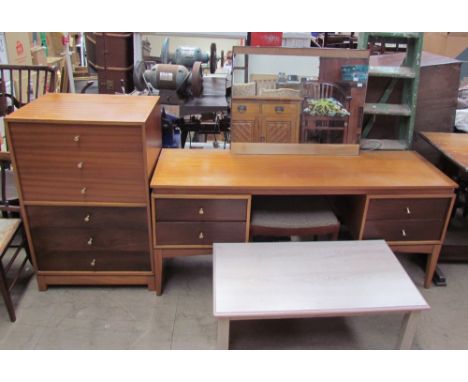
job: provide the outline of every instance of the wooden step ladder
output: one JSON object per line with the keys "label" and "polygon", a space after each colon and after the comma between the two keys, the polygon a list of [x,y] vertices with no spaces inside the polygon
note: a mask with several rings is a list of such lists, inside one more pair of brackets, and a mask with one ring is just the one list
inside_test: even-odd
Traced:
{"label": "wooden step ladder", "polygon": [[[368,74],[371,82],[371,77],[384,77],[392,79],[377,103],[365,103],[364,108],[364,114],[368,116],[367,121],[362,131],[361,142],[361,148],[366,149],[391,150],[403,150],[411,148],[413,137],[418,89],[423,37],[423,33],[415,32],[365,32],[359,34],[358,49],[367,49],[371,43],[406,45],[406,55],[401,66],[370,66]],[[366,139],[374,126],[378,115],[392,116],[398,119],[398,136],[393,139]],[[399,81],[403,81],[403,90],[400,104],[393,104],[387,103],[394,89]]]}

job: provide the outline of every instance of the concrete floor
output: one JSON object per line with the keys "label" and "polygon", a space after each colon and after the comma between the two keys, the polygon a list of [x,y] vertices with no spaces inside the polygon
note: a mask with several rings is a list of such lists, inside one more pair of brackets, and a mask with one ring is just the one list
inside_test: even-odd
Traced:
{"label": "concrete floor", "polygon": [[[17,322],[10,323],[4,306],[0,301],[0,349],[214,349],[216,342],[216,323],[212,315],[212,265],[210,255],[189,258],[168,260],[166,264],[167,283],[163,295],[159,297],[142,287],[52,287],[46,292],[38,292],[34,277],[25,279],[23,285],[15,289],[14,299],[17,307]],[[393,314],[367,317],[254,321],[234,322],[231,327],[231,349],[392,349],[396,343],[402,316]],[[424,270],[418,265],[422,258],[418,256],[400,255],[400,260],[433,309],[423,313],[413,347],[415,349],[468,349],[468,264],[441,264],[442,268],[448,279],[448,287],[433,287],[428,290],[422,288]]]}

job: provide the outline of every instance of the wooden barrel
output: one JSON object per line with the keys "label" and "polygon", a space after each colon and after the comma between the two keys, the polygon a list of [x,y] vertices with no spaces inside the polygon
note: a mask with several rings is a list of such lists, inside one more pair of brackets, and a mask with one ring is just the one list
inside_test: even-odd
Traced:
{"label": "wooden barrel", "polygon": [[99,93],[112,94],[116,92],[122,92],[121,87],[122,80],[126,93],[133,91],[133,33],[125,33],[93,32],[86,34],[86,41],[88,65],[97,72]]}

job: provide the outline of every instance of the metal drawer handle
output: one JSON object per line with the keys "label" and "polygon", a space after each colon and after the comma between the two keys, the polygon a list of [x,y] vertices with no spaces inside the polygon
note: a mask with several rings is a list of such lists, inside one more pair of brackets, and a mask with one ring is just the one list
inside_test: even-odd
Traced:
{"label": "metal drawer handle", "polygon": [[88,214],[84,217],[84,221],[86,222],[89,222],[90,220],[90,214]]}
{"label": "metal drawer handle", "polygon": [[406,234],[405,228],[404,230],[403,228],[401,232],[403,237],[407,237],[407,232]]}
{"label": "metal drawer handle", "polygon": [[199,237],[200,240],[204,239],[204,236],[203,232],[200,232]]}
{"label": "metal drawer handle", "polygon": [[96,263],[96,259],[93,259],[90,264],[93,268],[94,267]]}
{"label": "metal drawer handle", "polygon": [[198,215],[203,215],[204,213],[204,212],[203,208],[200,208],[198,212],[200,214]]}
{"label": "metal drawer handle", "polygon": [[284,112],[284,107],[280,106],[276,106],[274,110],[276,111],[274,112],[280,113]]}
{"label": "metal drawer handle", "polygon": [[409,207],[406,207],[406,211],[409,216],[411,213],[411,211]]}
{"label": "metal drawer handle", "polygon": [[86,186],[85,188],[84,186],[81,190],[81,194],[85,194],[87,190]]}
{"label": "metal drawer handle", "polygon": [[76,135],[73,139],[74,142],[79,142],[80,140],[80,135]]}
{"label": "metal drawer handle", "polygon": [[247,106],[243,105],[239,105],[237,108],[237,109],[239,112],[243,112],[247,111]]}
{"label": "metal drawer handle", "polygon": [[87,243],[89,246],[93,245],[93,238],[92,237],[88,239],[90,240],[87,241]]}
{"label": "metal drawer handle", "polygon": [[84,164],[84,162],[80,161],[82,162],[78,162],[77,164],[77,168],[82,169]]}

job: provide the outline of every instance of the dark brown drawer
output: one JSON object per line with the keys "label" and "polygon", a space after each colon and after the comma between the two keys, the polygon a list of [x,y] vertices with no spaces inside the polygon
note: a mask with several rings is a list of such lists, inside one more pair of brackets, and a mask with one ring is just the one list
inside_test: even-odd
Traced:
{"label": "dark brown drawer", "polygon": [[73,228],[96,229],[100,230],[105,229],[113,229],[128,230],[129,233],[133,231],[143,232],[148,229],[147,216],[146,208],[130,208],[124,207],[120,208],[114,207],[73,207],[51,206],[26,206],[27,213],[30,227],[34,230],[42,227],[53,228]]}
{"label": "dark brown drawer", "polygon": [[448,209],[450,205],[451,199],[447,198],[406,198],[402,199],[370,199],[368,209],[367,220],[394,219],[445,219]]}
{"label": "dark brown drawer", "polygon": [[71,228],[31,227],[31,233],[34,247],[40,252],[59,251],[141,251],[149,252],[149,243],[148,230],[145,228],[127,226],[129,227],[124,229],[111,228]]}
{"label": "dark brown drawer", "polygon": [[246,223],[236,222],[162,222],[156,224],[156,245],[210,245],[214,243],[231,242],[244,242],[246,239]]}
{"label": "dark brown drawer", "polygon": [[71,250],[57,251],[52,251],[36,250],[36,257],[39,270],[44,271],[151,271],[150,253],[141,251],[136,252],[128,251],[88,251],[84,252]]}
{"label": "dark brown drawer", "polygon": [[155,198],[155,204],[156,222],[165,221],[240,221],[245,222],[247,211],[247,199],[165,199]]}
{"label": "dark brown drawer", "polygon": [[423,220],[373,220],[367,221],[364,230],[363,239],[383,239],[387,241],[436,241],[440,240],[445,220],[429,219]]}

